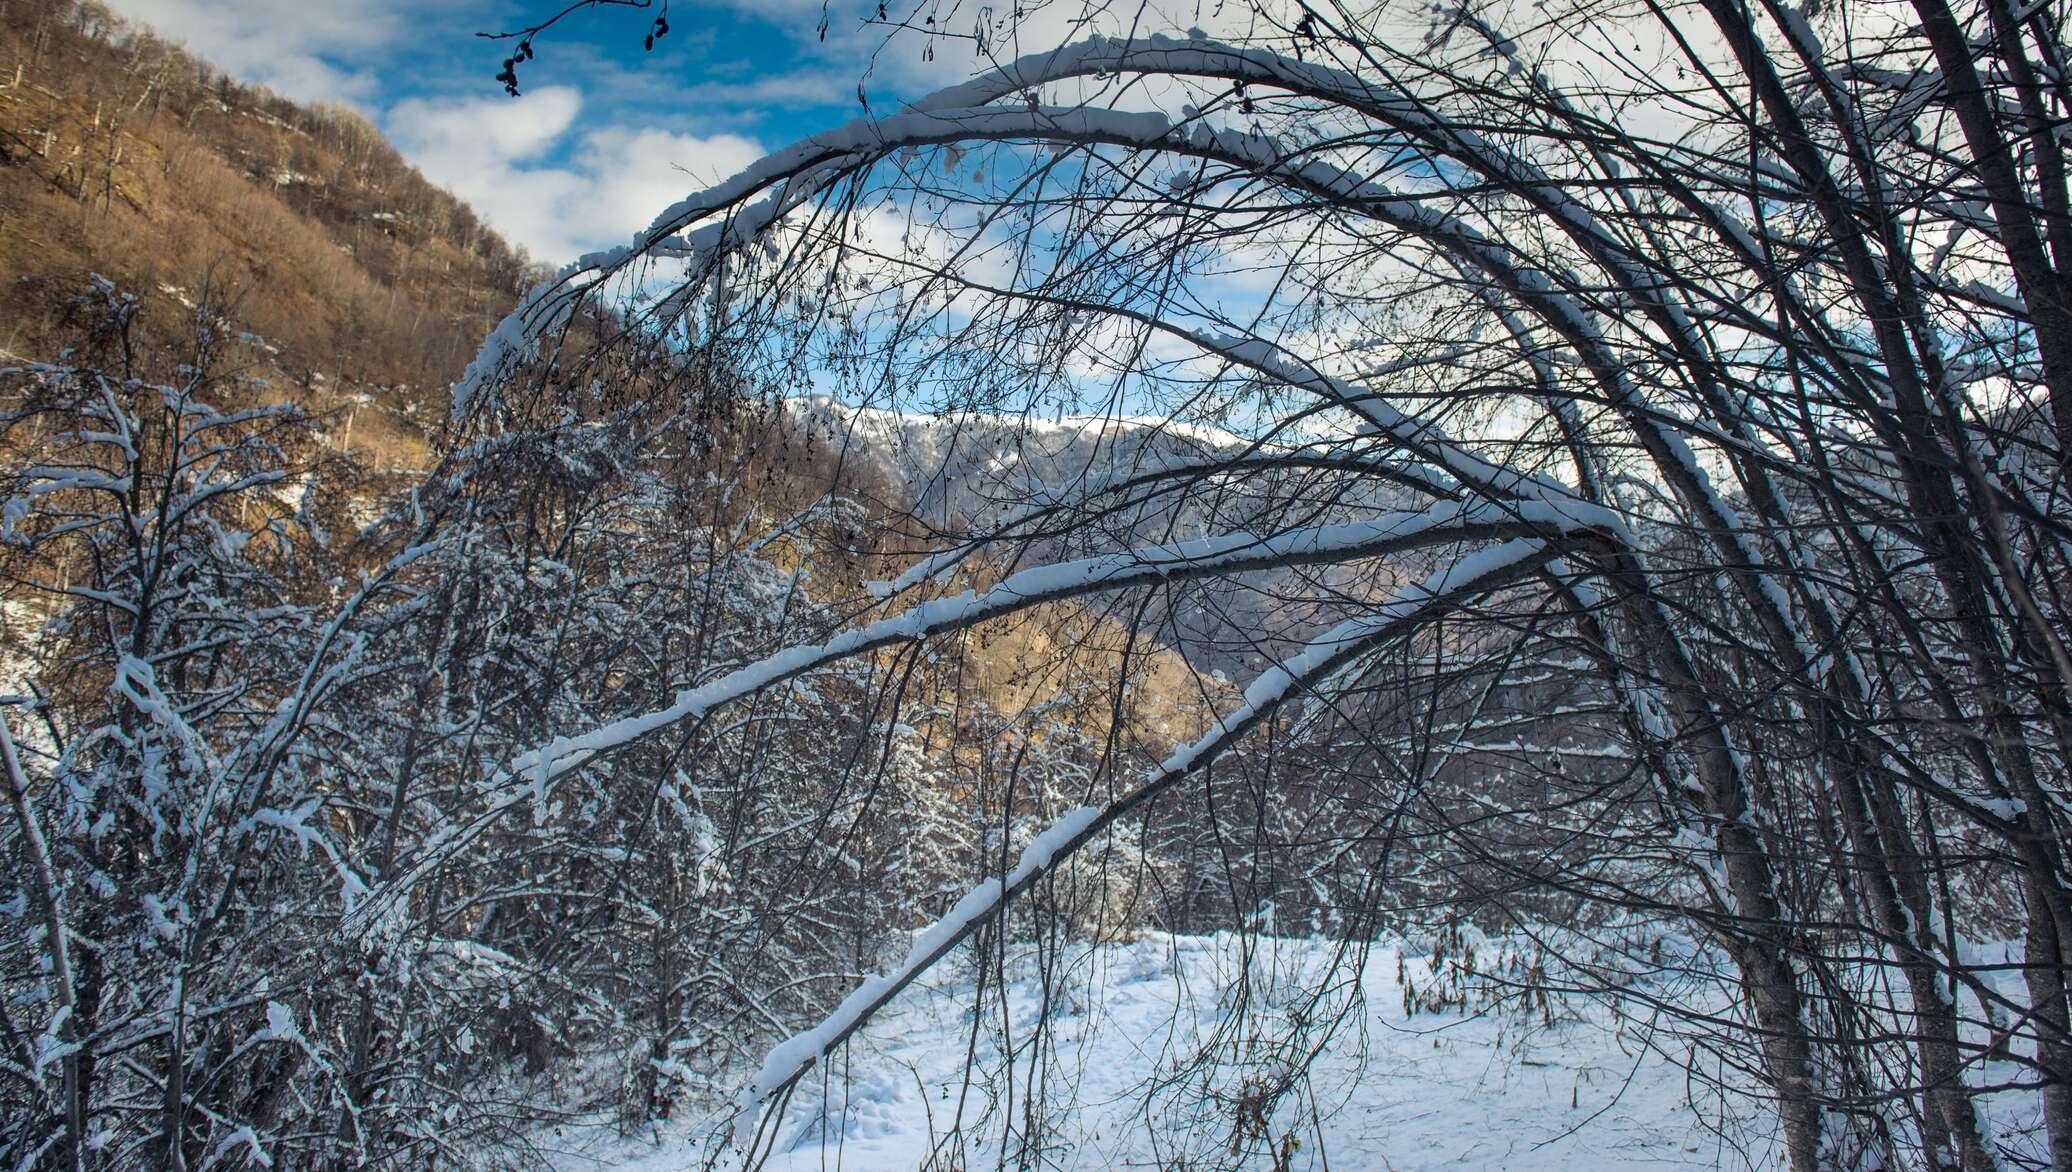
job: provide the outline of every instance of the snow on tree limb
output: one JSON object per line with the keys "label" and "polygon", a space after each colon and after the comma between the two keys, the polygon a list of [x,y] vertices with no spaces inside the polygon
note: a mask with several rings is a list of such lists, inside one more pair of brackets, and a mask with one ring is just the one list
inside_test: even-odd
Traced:
{"label": "snow on tree limb", "polygon": [[991,588],[933,600],[817,644],[796,645],[678,695],[667,707],[617,720],[575,737],[561,737],[514,759],[486,788],[499,794],[478,816],[427,841],[415,863],[356,908],[349,921],[355,933],[367,931],[390,903],[457,850],[521,804],[544,802],[550,782],[598,756],[823,666],[885,648],[950,633],[1051,602],[1149,584],[1386,555],[1452,543],[1515,539],[1561,544],[1584,535],[1616,541],[1623,530],[1609,512],[1587,513],[1572,507],[1573,502],[1468,500],[1440,502],[1424,510],[1383,514],[1365,521],[1299,529],[1266,536],[1237,533],[1036,567],[1013,574]]}
{"label": "snow on tree limb", "polygon": [[[1682,306],[1664,294],[1628,245],[1598,223],[1597,214],[1531,162],[1435,115],[1425,103],[1338,69],[1211,41],[1154,36],[1135,41],[1099,37],[1022,58],[962,85],[950,87],[885,118],[863,118],[773,154],[733,178],[670,207],[627,247],[584,257],[537,291],[499,327],[455,392],[457,411],[502,369],[505,360],[562,319],[578,297],[635,257],[661,254],[700,263],[747,242],[830,180],[904,148],[968,140],[1027,140],[1099,144],[1217,160],[1409,231],[1464,260],[1521,301],[1571,345],[1633,428],[1666,480],[1706,521],[1707,531],[1734,561],[1747,601],[1765,614],[1780,654],[1795,655],[1810,677],[1822,661],[1817,642],[1798,630],[1788,596],[1746,537],[1747,520],[1723,497],[1683,436],[1646,402],[1588,313],[1544,270],[1515,255],[1509,245],[1422,199],[1318,158],[1304,159],[1270,136],[1194,122],[1175,124],[1164,115],[1080,106],[992,106],[986,104],[1063,79],[1120,71],[1211,78],[1271,86],[1343,106],[1380,121],[1521,195],[1575,241],[1641,306],[1681,352],[1700,350]],[[1420,449],[1427,427],[1364,391],[1339,401],[1469,484],[1514,495],[1522,474],[1488,463],[1452,444]],[[1290,360],[1262,339],[1216,339],[1176,326],[1200,346],[1260,372],[1314,390],[1333,381]],[[1759,259],[1725,220],[1714,226],[1747,264]],[[1532,495],[1573,495],[1542,477]],[[758,193],[775,192],[754,207],[737,207]],[[598,275],[580,286],[566,287],[585,272]],[[1032,296],[1024,290],[993,290],[1009,296]],[[1132,317],[1119,306],[1102,311]]]}
{"label": "snow on tree limb", "polygon": [[736,1133],[749,1121],[757,1125],[751,1155],[770,1138],[770,1121],[759,1113],[919,977],[1087,842],[1210,762],[1293,697],[1305,693],[1381,645],[1404,637],[1469,600],[1525,578],[1559,555],[1559,545],[1543,538],[1512,540],[1459,559],[1372,610],[1338,624],[1285,661],[1261,673],[1245,690],[1243,703],[1198,738],[1177,748],[1137,788],[1103,806],[1083,806],[1065,815],[1030,843],[1008,875],[989,879],[970,890],[947,914],[919,932],[905,961],[888,973],[865,980],[817,1025],[776,1045],[737,1102]]}
{"label": "snow on tree limb", "polygon": [[1036,567],[1010,575],[995,586],[921,603],[902,613],[844,633],[822,644],[796,646],[680,694],[667,708],[618,721],[578,737],[559,739],[510,763],[512,776],[558,775],[603,752],[837,660],[954,631],[1045,603],[1151,583],[1376,556],[1435,545],[1532,533],[1554,541],[1581,531],[1616,532],[1605,515],[1582,520],[1574,513],[1539,502],[1495,502],[1473,499],[1441,502],[1421,511],[1384,514],[1370,520],[1295,530],[1268,536],[1237,533]]}

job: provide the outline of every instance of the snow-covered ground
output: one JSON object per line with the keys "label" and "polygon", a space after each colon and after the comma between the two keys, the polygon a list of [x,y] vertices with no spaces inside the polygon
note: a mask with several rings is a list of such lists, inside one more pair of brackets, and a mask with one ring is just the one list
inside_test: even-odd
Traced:
{"label": "snow-covered ground", "polygon": [[[1069,949],[1053,959],[1048,999],[1033,959],[1011,967],[1005,1011],[994,997],[975,1031],[973,974],[952,963],[914,988],[868,1029],[830,1076],[809,1078],[784,1116],[771,1169],[911,1169],[926,1163],[962,1111],[964,1147],[946,1146],[939,1167],[1365,1169],[1489,1168],[1536,1169],[1740,1168],[1777,1166],[1767,1114],[1743,1098],[1726,1102],[1677,1063],[1682,1047],[1598,1005],[1575,1001],[1553,1012],[1405,1013],[1397,947],[1375,947],[1358,970],[1316,1001],[1317,978],[1333,960],[1328,941],[1151,935],[1128,943]],[[669,1170],[738,1163],[708,1116],[638,1139],[572,1127],[544,1139],[564,1169]],[[1336,1031],[1310,1030],[1307,1043],[1323,1047],[1305,1082],[1263,1112],[1256,1091],[1290,1068],[1291,1049],[1274,1046],[1291,1021],[1319,1021],[1345,1010]],[[1050,1031],[1040,1059],[1029,1044],[1040,1024]],[[1422,987],[1424,962],[1410,958],[1407,979]],[[1001,1076],[1003,1049],[1014,1054],[1012,1082]],[[1154,1075],[1169,1081],[1147,1101],[1144,1085]],[[1002,1162],[1002,1120],[1013,1122],[1007,1158]],[[1242,996],[1232,993],[1239,971],[1251,975]],[[1041,1091],[1030,1096],[1032,1065]]]}

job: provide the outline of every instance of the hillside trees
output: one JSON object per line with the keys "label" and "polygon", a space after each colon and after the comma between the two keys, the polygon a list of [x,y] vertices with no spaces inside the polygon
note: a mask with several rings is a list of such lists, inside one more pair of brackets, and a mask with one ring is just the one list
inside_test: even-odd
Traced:
{"label": "hillside trees", "polygon": [[[15,1167],[202,1167],[273,1159],[319,1166],[524,1155],[538,1119],[619,1095],[633,1120],[664,1114],[688,1084],[817,1013],[874,960],[893,888],[941,870],[887,823],[931,824],[931,765],[888,720],[851,719],[871,669],[772,694],[721,723],[615,763],[539,803],[512,801],[541,783],[501,768],[537,736],[630,714],[828,623],[810,579],[858,522],[839,496],[791,510],[757,484],[785,469],[734,388],[703,378],[669,401],[631,358],[613,381],[537,379],[470,423],[430,475],[397,495],[321,443],[315,421],[240,372],[256,346],[206,301],[188,317],[189,346],[165,354],[138,325],[145,303],[102,281],[76,304],[81,342],[58,361],[4,371],[6,669],[20,691],[5,707],[8,875],[0,964],[8,990],[0,1084],[0,1153]],[[835,835],[847,849],[828,865],[798,866],[799,843]],[[877,801],[853,800],[840,783],[869,773]]]}
{"label": "hillside trees", "polygon": [[[1071,407],[1229,426],[1247,442],[1038,495],[971,535],[949,533],[886,590],[882,616],[682,693],[644,715],[538,744],[517,766],[568,785],[615,755],[829,663],[920,644],[1059,600],[1168,594],[1205,580],[1261,581],[1310,621],[1261,636],[1242,697],[1201,737],[1060,824],[799,1044],[773,1053],[749,1099],[768,1103],[902,987],[1104,829],[1144,812],[1288,719],[1355,695],[1392,653],[1442,679],[1463,654],[1540,658],[1574,677],[1598,743],[1624,746],[1628,768],[1581,780],[1530,739],[1508,751],[1518,780],[1482,796],[1542,830],[1600,835],[1602,851],[1549,855],[1537,879],[1600,911],[1677,915],[1725,960],[1737,993],[1730,1022],[1672,1003],[1767,1088],[1792,1166],[1994,1166],[2010,1150],[2072,1169],[2065,792],[2072,671],[2064,640],[2066,438],[2072,434],[2072,245],[2064,159],[2063,12],[2054,5],[1703,3],[1534,9],[1469,3],[1418,16],[1352,3],[1259,5],[1221,34],[1156,35],[1118,8],[1110,32],[1012,59],[992,55],[1041,22],[936,29],[982,56],[973,80],[803,141],[664,211],[633,246],[586,257],[535,292],[491,339],[458,393],[466,411],[580,299],[642,265],[682,265],[683,281],[643,310],[651,327],[714,340],[741,365],[900,405],[1048,414]],[[1203,532],[1147,537],[1105,523],[1161,497],[1209,497],[1267,471],[1297,474],[1268,510],[1208,511]],[[1418,761],[1380,792],[1421,830],[1489,861],[1482,816],[1416,798],[1434,774]],[[1985,1100],[2003,1082],[2040,1104],[2040,1148],[1995,1133]],[[1016,571],[960,596],[934,584],[982,552]],[[2018,940],[2018,985],[1987,959],[1987,935]],[[1388,568],[1425,555],[1422,579]]]}
{"label": "hillside trees", "polygon": [[[236,316],[267,335],[276,376],[297,377],[315,397],[370,392],[405,434],[385,437],[361,420],[360,436],[394,444],[413,467],[424,463],[424,430],[442,415],[443,391],[488,328],[530,280],[531,262],[411,166],[363,116],[334,105],[300,106],[262,87],[243,85],[177,45],[126,22],[93,0],[16,0],[0,10],[0,54],[7,62],[0,98],[0,298],[6,317],[0,349],[46,358],[64,341],[64,301],[94,271],[142,291],[171,286],[189,297],[205,285],[244,291]],[[176,327],[158,343],[182,344]]]}
{"label": "hillside trees", "polygon": [[[298,822],[315,803],[314,779],[293,744],[315,681],[304,670],[325,639],[307,574],[318,525],[309,420],[289,407],[227,403],[236,381],[220,367],[237,341],[209,311],[198,314],[180,382],[162,385],[142,379],[133,331],[138,302],[103,282],[89,296],[94,327],[76,363],[11,372],[16,395],[5,418],[10,446],[29,458],[9,477],[9,604],[50,607],[34,755],[20,751],[22,709],[9,710],[13,833],[38,881],[39,925],[7,951],[12,980],[45,981],[44,1035],[11,1023],[13,1072],[53,1116],[17,1116],[7,1142],[22,1158],[46,1149],[79,1160],[84,1136],[115,1110],[148,1121],[117,1143],[131,1155],[180,1143],[192,1116],[243,1115],[269,1094],[261,1067],[300,1042],[294,1014],[268,999],[257,975],[290,960],[260,926],[264,908],[304,897],[303,869],[279,866],[307,845]],[[302,478],[301,507],[282,498]]]}

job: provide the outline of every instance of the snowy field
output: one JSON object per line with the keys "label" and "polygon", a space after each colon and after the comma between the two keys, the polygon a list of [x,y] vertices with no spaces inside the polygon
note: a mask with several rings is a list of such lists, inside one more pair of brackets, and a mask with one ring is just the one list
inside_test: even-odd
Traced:
{"label": "snowy field", "polygon": [[[1376,947],[1354,981],[1344,978],[1318,1008],[1312,980],[1331,957],[1327,942],[1253,939],[1249,959],[1237,937],[1153,937],[1068,953],[1053,966],[1048,1007],[1034,961],[1020,965],[1003,1013],[995,997],[981,1029],[972,1029],[972,976],[951,963],[909,992],[850,1051],[832,1079],[810,1078],[785,1115],[771,1169],[911,1169],[924,1164],[961,1110],[967,1146],[944,1148],[943,1168],[1165,1169],[1227,1167],[1298,1170],[1751,1168],[1777,1166],[1767,1116],[1740,1099],[1728,1105],[1680,1065],[1683,1047],[1637,1021],[1579,1001],[1552,1013],[1405,1013],[1397,949]],[[630,1140],[603,1126],[541,1138],[561,1168],[660,1170],[738,1164],[707,1118],[678,1122],[674,1130]],[[1313,1030],[1306,1041],[1322,1048],[1308,1079],[1266,1112],[1246,1088],[1271,1083],[1294,1052],[1269,1043],[1292,1020],[1320,1020],[1336,1008],[1348,1014],[1328,1038]],[[1003,1034],[1015,1049],[1011,1089],[1000,1080]],[[1414,987],[1426,985],[1424,962],[1410,957],[1405,974]],[[1207,1095],[1196,1057],[1219,1057]],[[1001,1119],[1013,1119],[1017,1138],[1002,1160]],[[1039,1061],[1028,1043],[1040,1024],[1051,1031]],[[1142,1084],[1153,1075],[1170,1080],[1147,1104]],[[1230,993],[1237,971],[1251,972],[1246,996]],[[1042,1093],[1029,1102],[1032,1065]]]}

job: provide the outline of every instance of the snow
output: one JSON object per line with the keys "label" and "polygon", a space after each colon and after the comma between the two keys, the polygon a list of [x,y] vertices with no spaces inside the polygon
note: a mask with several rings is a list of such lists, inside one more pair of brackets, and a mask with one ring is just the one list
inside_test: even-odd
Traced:
{"label": "snow", "polygon": [[[605,752],[826,664],[961,629],[1047,601],[1166,579],[1226,573],[1319,557],[1369,556],[1452,540],[1551,526],[1562,534],[1597,523],[1615,524],[1617,519],[1573,500],[1509,501],[1487,507],[1509,515],[1498,527],[1488,527],[1476,518],[1481,505],[1444,502],[1420,513],[1390,515],[1370,522],[1291,531],[1266,540],[1239,534],[1039,567],[1013,574],[986,592],[964,591],[839,634],[825,643],[797,645],[675,695],[673,704],[602,724],[576,737],[558,737],[513,759],[489,787],[501,795],[468,823],[447,827],[423,843],[417,864],[355,910],[350,929],[358,933],[384,916],[387,903],[412,887],[423,875],[525,800],[544,804],[548,782]],[[1412,587],[1375,615],[1327,634],[1316,667],[1358,647],[1357,633],[1375,639],[1448,591],[1466,590],[1483,577],[1498,578],[1514,566],[1550,553],[1547,541],[1526,537],[1462,558],[1423,585]],[[1190,769],[1278,702],[1265,699],[1268,689],[1287,686],[1297,678],[1284,665],[1247,689],[1248,704],[1201,740],[1185,746],[1161,768],[1167,778]],[[1293,665],[1297,673],[1312,665],[1305,659]]]}
{"label": "snow", "polygon": [[[1293,530],[1267,537],[1236,533],[1042,566],[1017,572],[984,592],[969,591],[921,603],[899,614],[842,633],[819,645],[797,645],[679,694],[670,706],[614,721],[573,737],[560,737],[511,761],[509,775],[531,779],[542,797],[547,781],[605,751],[837,660],[963,628],[1043,602],[1173,578],[1196,577],[1312,561],[1376,555],[1415,547],[1549,529],[1558,537],[1586,527],[1620,525],[1610,512],[1572,498],[1557,501],[1443,502],[1420,512],[1387,514],[1369,521]],[[1545,546],[1544,540],[1526,539],[1461,559],[1414,604],[1426,601],[1449,583],[1464,582]],[[1384,610],[1381,621],[1394,622],[1398,611]]]}
{"label": "snow", "polygon": [[887,993],[899,988],[933,965],[942,951],[975,923],[998,909],[1005,893],[1049,868],[1058,856],[1101,818],[1102,807],[1082,806],[1063,816],[1026,846],[1014,870],[1004,879],[989,879],[965,894],[949,912],[918,933],[904,962],[892,973],[863,981],[821,1024],[774,1046],[753,1082],[742,1093],[739,1104],[743,1120],[751,1123],[761,1104],[805,1066],[819,1059],[825,1050],[858,1028]]}
{"label": "snow", "polygon": [[[1000,1163],[998,1111],[1006,1103],[1023,1126],[1030,1058],[1026,1049],[1001,1052],[999,1023],[1020,1043],[1044,1027],[1055,1046],[1043,1074],[1049,1099],[1034,1105],[1048,1129],[1043,1167],[1061,1169],[1182,1166],[1272,1168],[1274,1149],[1291,1133],[1299,1138],[1291,1169],[1624,1169],[1776,1167],[1766,1114],[1748,1099],[1725,1100],[1678,1064],[1688,1056],[1678,1040],[1651,1033],[1645,1020],[1577,999],[1547,1018],[1514,1010],[1405,1014],[1399,959],[1414,984],[1423,984],[1423,948],[1398,942],[1377,945],[1358,969],[1358,994],[1344,1023],[1320,1046],[1305,1104],[1290,1095],[1268,1116],[1268,1143],[1231,1162],[1232,1094],[1258,1063],[1220,1072],[1222,1100],[1201,1109],[1180,1096],[1145,1099],[1140,1083],[1242,1033],[1271,1034],[1304,1008],[1340,944],[1322,939],[1151,934],[1123,943],[1067,947],[1048,999],[1031,958],[1009,961],[1005,1014],[994,1004],[975,1036],[970,1011],[976,997],[968,964],[914,986],[851,1042],[832,1076],[807,1082],[787,1114],[766,1167],[781,1172],[845,1168],[875,1172],[922,1167],[961,1109],[970,1146],[957,1166],[992,1167]],[[606,1125],[565,1128],[540,1140],[558,1169],[648,1172],[739,1163],[709,1117],[683,1112],[660,1136],[621,1138]],[[995,1080],[1008,1064],[1016,1068],[1012,1100]],[[1252,981],[1247,998],[1228,996],[1241,969]],[[966,1052],[974,1055],[979,1076],[965,1095]]]}
{"label": "snow", "polygon": [[1176,748],[1160,768],[1166,775],[1183,772],[1222,749],[1232,735],[1241,732],[1300,688],[1315,688],[1339,661],[1376,642],[1435,603],[1443,608],[1445,595],[1490,588],[1514,567],[1548,558],[1546,542],[1522,538],[1458,558],[1423,582],[1405,587],[1381,607],[1342,622],[1311,641],[1298,654],[1261,672],[1245,687],[1242,707],[1219,719],[1208,735]]}
{"label": "snow", "polygon": [[[1405,623],[1417,620],[1427,608],[1447,608],[1449,596],[1492,590],[1520,566],[1545,561],[1550,553],[1544,541],[1516,540],[1460,558],[1421,583],[1406,587],[1374,612],[1346,621],[1312,642],[1292,658],[1261,673],[1245,690],[1243,704],[1197,739],[1179,746],[1137,789],[1103,807],[1084,806],[1063,816],[1026,847],[1015,869],[1003,878],[989,878],[966,893],[948,913],[921,932],[904,962],[892,972],[866,979],[817,1025],[776,1045],[737,1101],[736,1133],[757,1122],[762,1107],[832,1048],[839,1045],[936,963],[975,926],[1002,908],[1017,891],[1094,833],[1210,760],[1298,689],[1316,689],[1322,678]],[[1031,573],[1047,581],[1068,563],[1009,577],[1002,590]],[[942,602],[969,607],[977,600],[969,593]],[[539,756],[542,783],[553,754]]]}

